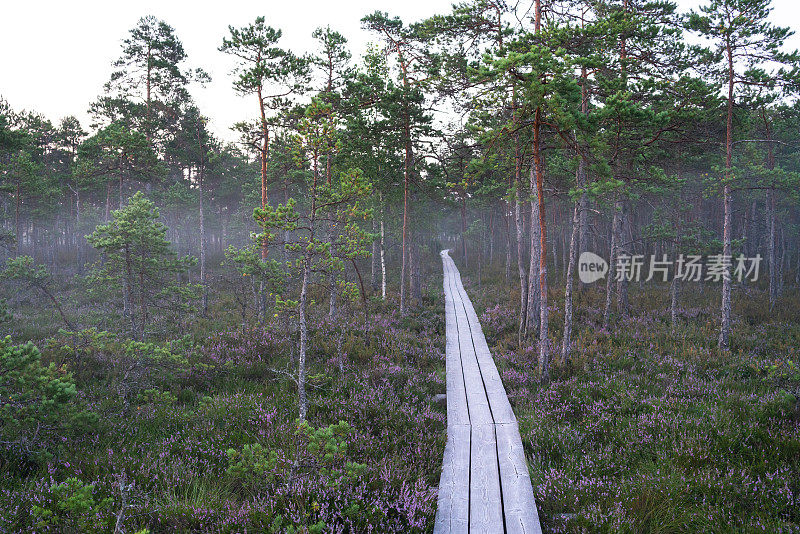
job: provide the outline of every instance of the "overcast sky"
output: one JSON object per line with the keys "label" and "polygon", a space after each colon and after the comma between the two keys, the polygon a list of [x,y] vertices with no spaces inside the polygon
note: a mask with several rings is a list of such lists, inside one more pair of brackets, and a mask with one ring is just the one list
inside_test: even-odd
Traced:
{"label": "overcast sky", "polygon": [[[311,33],[317,27],[329,25],[347,37],[356,58],[372,37],[360,28],[360,18],[376,10],[386,11],[408,22],[449,11],[453,0],[269,0],[253,1],[233,0],[209,2],[181,0],[142,0],[115,2],[104,0],[14,0],[6,2],[0,22],[0,93],[14,109],[36,110],[55,122],[65,115],[75,115],[88,127],[87,109],[110,76],[112,61],[120,56],[120,43],[141,16],[151,14],[173,25],[187,52],[189,66],[200,66],[212,75],[213,82],[204,88],[193,88],[192,92],[203,113],[210,117],[213,131],[225,139],[234,140],[229,128],[236,121],[255,116],[256,104],[252,97],[246,99],[235,96],[231,87],[232,59],[217,50],[230,25],[243,26],[263,14],[269,24],[283,30],[282,46],[300,52],[309,51],[312,46]],[[778,24],[800,30],[800,0],[775,0],[772,18]],[[677,0],[683,10],[695,7],[703,1]],[[794,35],[791,41],[792,48],[800,48],[800,37]]]}

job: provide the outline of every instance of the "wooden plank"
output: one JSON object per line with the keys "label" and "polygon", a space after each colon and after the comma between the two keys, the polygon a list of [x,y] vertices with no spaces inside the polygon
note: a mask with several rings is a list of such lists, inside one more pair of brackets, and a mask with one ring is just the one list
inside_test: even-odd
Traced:
{"label": "wooden plank", "polygon": [[[452,288],[454,299],[459,342],[459,349],[466,391],[469,415],[471,424],[490,424],[494,422],[479,365],[472,341],[470,328],[464,307],[461,293]],[[457,278],[457,271],[454,266],[453,279]]]}
{"label": "wooden plank", "polygon": [[496,429],[497,446],[506,530],[510,534],[541,534],[541,529],[536,504],[517,424],[497,424]]}
{"label": "wooden plank", "polygon": [[469,326],[469,334],[473,347],[472,351],[475,355],[492,415],[494,423],[514,423],[516,420],[498,371],[490,352],[474,308],[461,282],[457,269],[453,263],[452,267],[458,279],[457,287]]}
{"label": "wooden plank", "polygon": [[[469,326],[467,321],[461,294],[457,289],[460,282],[460,277],[453,261],[448,255],[442,254],[443,263],[448,284],[446,291],[446,296],[449,294],[454,310],[455,319],[454,324],[457,331],[458,346],[457,351],[460,362],[465,391],[468,415],[470,424],[489,424],[493,422],[488,399],[485,393],[479,367],[469,333]],[[453,424],[460,424],[461,420],[453,420]],[[456,358],[451,352],[451,361]],[[455,362],[451,368],[457,369]],[[448,350],[453,350],[451,345]]]}
{"label": "wooden plank", "polygon": [[457,268],[447,251],[442,251],[444,278],[446,329],[446,359],[448,414],[447,439],[439,488],[438,505],[434,528],[434,533],[490,533],[501,532],[535,534],[541,533],[538,513],[516,420],[473,306],[464,288]]}
{"label": "wooden plank", "polygon": [[466,388],[464,381],[459,344],[459,336],[453,296],[452,271],[445,261],[445,277],[444,286],[446,305],[446,383],[447,421],[448,425],[469,424],[469,415]]}
{"label": "wooden plank", "polygon": [[470,533],[494,533],[503,532],[503,515],[495,436],[495,425],[473,425],[471,438],[470,485],[470,509],[469,513]]}
{"label": "wooden plank", "polygon": [[447,440],[438,492],[437,509],[434,526],[434,534],[467,533],[469,528],[469,484],[468,486],[470,463],[470,425],[449,425],[447,433]]}

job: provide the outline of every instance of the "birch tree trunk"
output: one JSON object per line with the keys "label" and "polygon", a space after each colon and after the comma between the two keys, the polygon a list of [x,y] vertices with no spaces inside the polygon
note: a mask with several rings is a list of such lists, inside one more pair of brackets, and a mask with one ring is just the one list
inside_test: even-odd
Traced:
{"label": "birch tree trunk", "polygon": [[[372,242],[371,271],[371,285],[373,294],[377,293],[378,289],[378,279],[380,247],[380,238],[375,238]],[[377,217],[372,217],[372,233],[377,234],[378,224]]]}
{"label": "birch tree trunk", "polygon": [[[549,322],[547,260],[547,231],[545,207],[543,193],[544,169],[540,153],[541,143],[540,135],[541,115],[541,108],[537,108],[534,115],[533,136],[533,154],[537,197],[536,202],[538,206],[539,246],[539,298],[540,306],[539,347],[539,361],[541,370],[540,377],[543,383],[549,382],[550,371],[549,335],[548,328]],[[541,0],[536,0],[537,12],[537,33],[541,14]],[[531,229],[535,226],[536,221],[532,212]]]}

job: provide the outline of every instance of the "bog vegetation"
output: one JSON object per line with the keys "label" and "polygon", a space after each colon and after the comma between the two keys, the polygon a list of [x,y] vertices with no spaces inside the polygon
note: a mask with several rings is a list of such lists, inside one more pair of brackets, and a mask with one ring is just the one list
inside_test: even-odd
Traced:
{"label": "bog vegetation", "polygon": [[[328,27],[313,32],[308,52],[282,48],[282,33],[261,16],[243,27],[230,27],[218,50],[236,59],[230,88],[252,101],[251,114],[232,126],[236,143],[215,138],[191,91],[208,80],[168,23],[146,15],[125,36],[111,76],[91,105],[89,125],[69,115],[56,122],[0,99],[0,334],[0,532],[426,532],[432,529],[446,427],[442,279],[438,251],[451,248],[482,322],[517,417],[544,528],[549,532],[794,532],[800,529],[800,198],[800,55],[784,46],[792,31],[772,23],[769,0],[707,0],[687,13],[668,0],[533,0],[526,5],[493,0],[470,0],[443,14],[408,23],[379,11],[361,19],[373,42],[361,57],[352,57],[346,37]],[[594,251],[609,267],[601,281],[587,283],[579,258]]]}

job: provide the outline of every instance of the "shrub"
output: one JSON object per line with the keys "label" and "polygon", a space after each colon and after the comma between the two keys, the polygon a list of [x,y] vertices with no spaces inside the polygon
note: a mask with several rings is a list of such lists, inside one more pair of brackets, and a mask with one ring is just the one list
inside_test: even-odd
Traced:
{"label": "shrub", "polygon": [[96,500],[94,494],[94,486],[89,484],[85,485],[78,478],[72,477],[62,483],[51,486],[49,493],[45,498],[44,506],[34,505],[31,510],[38,528],[57,527],[61,531],[88,532],[104,532],[108,530],[112,516],[109,511],[113,503],[113,499],[107,498]]}
{"label": "shrub", "polygon": [[52,363],[47,367],[42,364],[40,351],[31,342],[21,345],[12,345],[10,336],[0,341],[0,439],[4,448],[3,452],[13,460],[34,461],[48,458],[55,452],[62,438],[95,422],[96,415],[82,410],[75,401],[77,390],[71,375],[62,367],[57,367]]}
{"label": "shrub", "polygon": [[306,440],[305,449],[310,456],[313,463],[319,470],[321,475],[328,479],[328,484],[333,486],[338,485],[344,480],[352,482],[366,471],[366,465],[345,460],[348,448],[347,439],[351,429],[348,423],[344,421],[326,427],[316,428],[312,427],[307,421],[303,421],[298,426],[297,434]]}
{"label": "shrub", "polygon": [[270,483],[276,478],[276,468],[278,464],[278,456],[276,451],[267,451],[258,443],[251,445],[245,445],[240,452],[232,448],[227,450],[228,463],[227,474],[241,486],[255,491],[262,483]]}

